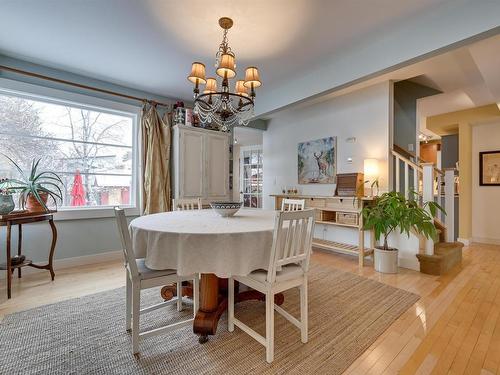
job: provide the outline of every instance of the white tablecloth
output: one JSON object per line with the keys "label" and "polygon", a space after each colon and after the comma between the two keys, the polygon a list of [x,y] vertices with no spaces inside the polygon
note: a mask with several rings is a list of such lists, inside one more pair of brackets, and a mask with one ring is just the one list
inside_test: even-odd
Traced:
{"label": "white tablecloth", "polygon": [[129,224],[135,253],[138,258],[146,258],[146,264],[148,268],[159,270],[166,269],[176,269],[179,275],[185,276],[195,273],[213,273],[220,277],[228,277],[232,275],[247,275],[255,269],[268,269],[276,211],[249,209],[242,209],[233,217],[222,219],[213,209],[203,210],[177,211],[143,216],[135,219]]}

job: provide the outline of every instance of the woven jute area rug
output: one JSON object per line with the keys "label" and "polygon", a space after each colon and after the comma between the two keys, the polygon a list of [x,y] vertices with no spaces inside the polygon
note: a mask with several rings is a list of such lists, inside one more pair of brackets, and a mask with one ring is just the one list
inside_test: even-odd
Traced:
{"label": "woven jute area rug", "polygon": [[[226,315],[221,318],[217,333],[208,343],[201,345],[189,326],[169,334],[143,339],[140,345],[141,353],[138,359],[131,354],[131,336],[124,330],[125,290],[121,288],[41,307],[7,316],[0,325],[0,373],[9,374],[340,374],[359,356],[406,310],[419,299],[417,295],[353,274],[325,268],[316,264],[311,267],[309,283],[309,308],[310,316],[309,343],[301,344],[299,330],[275,313],[275,361],[270,365],[265,363],[265,348],[237,328],[233,333],[228,333]],[[264,335],[265,329],[264,302],[249,301],[236,306],[235,314],[238,318]],[[141,317],[141,328],[151,328],[192,314],[189,304],[181,314],[173,306],[158,310]],[[284,308],[296,316],[299,312],[298,291],[293,290],[285,293]],[[159,290],[143,291],[143,304],[152,304],[160,301]]]}

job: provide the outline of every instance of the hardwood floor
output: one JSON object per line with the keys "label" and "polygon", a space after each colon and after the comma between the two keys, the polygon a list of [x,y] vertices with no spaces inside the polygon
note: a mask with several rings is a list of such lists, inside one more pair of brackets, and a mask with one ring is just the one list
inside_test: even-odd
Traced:
{"label": "hardwood floor", "polygon": [[[345,373],[354,374],[500,374],[500,246],[486,245],[474,245],[464,250],[464,261],[461,268],[441,277],[426,275],[403,269],[396,275],[377,274],[370,265],[359,270],[356,258],[316,251],[313,255],[314,262],[351,272],[419,294],[422,298],[406,312],[359,357]],[[95,265],[57,270],[56,280],[52,283],[46,273],[26,275],[21,280],[15,279],[12,299],[0,305],[0,320],[7,314],[37,306],[110,289],[124,285],[125,275],[122,262],[117,261]]]}

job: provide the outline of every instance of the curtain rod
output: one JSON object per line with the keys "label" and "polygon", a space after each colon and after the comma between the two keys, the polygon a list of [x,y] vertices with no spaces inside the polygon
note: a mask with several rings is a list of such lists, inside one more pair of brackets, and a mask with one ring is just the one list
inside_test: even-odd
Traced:
{"label": "curtain rod", "polygon": [[0,70],[12,72],[18,74],[41,79],[54,82],[72,86],[87,90],[99,92],[124,98],[139,101],[153,105],[159,105],[168,107],[170,104],[160,102],[153,100],[148,99],[120,93],[114,91],[103,89],[66,80],[51,77],[36,73],[23,70],[2,65],[0,65]]}

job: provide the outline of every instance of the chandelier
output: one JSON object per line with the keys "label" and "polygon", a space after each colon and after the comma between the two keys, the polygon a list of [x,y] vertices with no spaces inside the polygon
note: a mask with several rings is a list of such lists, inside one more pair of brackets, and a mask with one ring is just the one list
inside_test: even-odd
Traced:
{"label": "chandelier", "polygon": [[[230,88],[229,80],[236,77],[236,70],[235,55],[228,43],[227,32],[233,25],[233,20],[227,17],[219,18],[219,24],[223,30],[223,39],[216,54],[215,73],[222,81],[219,89],[217,80],[213,77],[205,78],[205,65],[200,62],[192,62],[192,70],[187,79],[194,84],[194,111],[199,117],[202,124],[215,124],[221,131],[229,131],[234,125],[247,125],[253,116],[254,112],[255,88],[261,86],[258,69],[254,67],[245,68],[245,80],[236,80],[233,92]],[[203,92],[200,95],[200,85],[205,85]]]}

